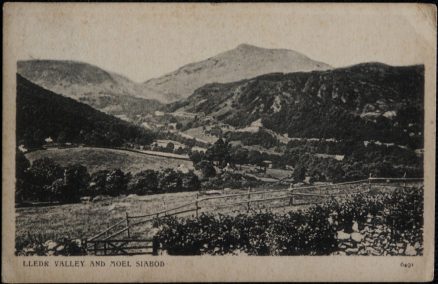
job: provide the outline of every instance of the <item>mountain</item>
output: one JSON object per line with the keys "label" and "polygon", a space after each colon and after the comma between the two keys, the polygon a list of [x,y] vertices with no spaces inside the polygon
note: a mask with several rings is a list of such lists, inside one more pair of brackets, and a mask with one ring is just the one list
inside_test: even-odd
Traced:
{"label": "mountain", "polygon": [[242,80],[269,73],[277,72],[281,72],[285,73],[303,71],[323,70],[330,69],[330,65],[312,60],[304,55],[292,50],[282,49],[270,49],[262,48],[246,44],[241,44],[235,48],[202,61],[186,65],[175,71],[161,77],[146,81],[143,86],[148,93],[155,93],[163,98],[166,102],[173,102],[189,96],[198,88],[204,85],[215,82],[220,83],[224,83]]}
{"label": "mountain", "polygon": [[192,96],[183,101],[169,105],[169,111],[186,112],[202,114],[235,127],[241,132],[255,132],[254,128],[262,128],[272,131],[286,139],[294,137],[319,138],[352,139],[356,141],[369,140],[376,140],[384,142],[396,142],[402,145],[408,144],[420,148],[423,140],[423,126],[424,66],[395,67],[377,63],[367,63],[348,67],[322,71],[302,72],[283,74],[277,73],[264,75],[250,79],[225,84],[213,83],[197,89]]}
{"label": "mountain", "polygon": [[45,60],[28,60],[17,62],[17,73],[34,83],[56,93],[66,96],[85,103],[93,107],[109,114],[125,116],[131,118],[138,114],[144,114],[158,109],[161,105],[157,100],[149,99],[140,85],[120,75],[106,71],[98,67],[85,63],[73,61]]}
{"label": "mountain", "polygon": [[50,137],[54,142],[63,143],[67,142],[98,146],[120,146],[125,143],[136,142],[143,144],[148,144],[153,140],[152,135],[144,129],[122,120],[94,109],[87,105],[66,97],[56,94],[37,85],[17,74],[17,99],[16,103],[17,119],[16,129],[17,145],[23,144],[27,147],[37,147],[43,144],[45,139]]}

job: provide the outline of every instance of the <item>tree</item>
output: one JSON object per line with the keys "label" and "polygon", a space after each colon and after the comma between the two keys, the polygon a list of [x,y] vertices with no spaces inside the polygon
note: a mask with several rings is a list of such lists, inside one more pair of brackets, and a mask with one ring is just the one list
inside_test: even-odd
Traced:
{"label": "tree", "polygon": [[173,152],[173,151],[175,147],[174,143],[170,142],[168,143],[167,144],[165,150],[167,152],[171,152],[169,153]]}
{"label": "tree", "polygon": [[32,137],[32,141],[31,141],[29,146],[38,147],[42,146],[44,143],[44,134],[42,130],[40,129],[34,129],[34,131],[30,133],[33,133]]}
{"label": "tree", "polygon": [[16,186],[15,195],[16,199],[15,202],[17,203],[22,202],[32,196],[32,188],[30,183],[28,171],[30,167],[30,162],[21,151],[17,150],[16,153]]}
{"label": "tree", "polygon": [[130,180],[128,184],[128,192],[140,195],[143,195],[147,194],[156,193],[159,191],[158,187],[159,183],[158,178],[158,173],[153,170],[146,170],[138,173],[133,176]]}
{"label": "tree", "polygon": [[196,168],[201,170],[203,178],[206,178],[213,177],[216,175],[216,171],[211,161],[206,160],[202,160],[202,161],[196,164],[195,166]]}
{"label": "tree", "polygon": [[66,190],[66,184],[65,186],[64,179],[60,178],[56,180],[49,186],[45,186],[44,189],[44,195],[45,195],[47,199],[46,201],[52,201],[50,202],[56,201],[60,201],[65,202],[66,200],[66,191],[68,195],[68,190]]}
{"label": "tree", "polygon": [[327,179],[331,181],[336,182],[341,180],[344,179],[345,173],[342,168],[340,163],[333,160],[331,160],[325,169],[327,174],[326,175]]}
{"label": "tree", "polygon": [[250,164],[257,165],[261,165],[262,161],[263,161],[263,157],[259,151],[254,150],[250,150],[248,153],[248,161]]}
{"label": "tree", "polygon": [[89,185],[89,190],[88,190],[91,195],[94,196],[102,194],[106,194],[107,191],[106,186],[107,176],[109,175],[109,171],[107,170],[101,170],[96,172],[91,175],[91,181]]}
{"label": "tree", "polygon": [[67,167],[64,172],[64,178],[65,186],[64,191],[61,198],[61,201],[66,202],[75,202],[79,200],[80,196],[82,196],[87,190],[90,179],[90,176],[88,172],[86,167],[76,164]]}
{"label": "tree", "polygon": [[236,164],[244,164],[248,163],[248,159],[249,153],[248,149],[241,147],[237,147],[239,148],[232,148],[233,151],[231,153],[231,161]]}
{"label": "tree", "polygon": [[29,161],[21,151],[17,150],[16,153],[16,177],[21,179],[26,178],[28,169],[30,168],[30,163]]}
{"label": "tree", "polygon": [[230,161],[230,146],[228,142],[228,141],[223,142],[223,139],[219,138],[212,146],[208,148],[205,154],[205,158],[210,161],[215,162],[221,167],[225,167]]}
{"label": "tree", "polygon": [[165,169],[164,171],[160,173],[159,180],[159,187],[165,192],[176,192],[181,191],[182,187],[182,180],[180,174],[175,171],[171,169]]}
{"label": "tree", "polygon": [[[190,148],[194,147],[196,144],[196,139],[194,138],[190,139],[189,138],[186,142],[186,145]],[[190,128],[189,126],[188,128]]]}
{"label": "tree", "polygon": [[183,175],[182,178],[182,187],[186,190],[191,191],[195,191],[200,189],[200,186],[201,184],[199,180],[197,175],[192,172],[194,171],[189,171],[189,173]]}
{"label": "tree", "polygon": [[305,179],[306,173],[306,168],[302,166],[298,166],[300,167],[295,168],[293,174],[294,181],[303,181]]}
{"label": "tree", "polygon": [[55,180],[59,178],[63,178],[64,171],[62,167],[54,162],[51,158],[43,158],[34,161],[29,171],[30,175],[31,175],[32,183],[37,186],[41,186],[42,187],[46,185],[51,185]]}
{"label": "tree", "polygon": [[192,164],[196,164],[198,163],[203,159],[204,155],[203,153],[197,151],[194,151],[190,152],[189,156],[190,160],[194,163]]}
{"label": "tree", "polygon": [[64,143],[68,140],[65,139],[67,139],[67,135],[65,131],[61,131],[58,135],[58,136],[56,140],[57,143]]}
{"label": "tree", "polygon": [[106,192],[108,195],[115,196],[125,193],[127,191],[128,177],[129,176],[125,175],[123,171],[119,169],[114,169],[108,173],[106,180]]}

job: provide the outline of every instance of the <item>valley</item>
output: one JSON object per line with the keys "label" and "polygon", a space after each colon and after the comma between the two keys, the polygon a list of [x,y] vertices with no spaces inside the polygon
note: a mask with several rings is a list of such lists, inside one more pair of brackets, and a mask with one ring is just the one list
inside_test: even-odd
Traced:
{"label": "valley", "polygon": [[[421,227],[420,214],[424,150],[424,65],[392,66],[379,63],[364,63],[337,69],[292,50],[262,48],[244,44],[199,62],[191,63],[163,76],[139,83],[89,64],[75,61],[45,60],[19,61],[17,75],[16,188],[15,195],[17,224],[16,247],[18,253],[40,254],[53,253],[53,244],[68,240],[73,253],[88,253],[75,245],[129,217],[166,212],[157,220],[159,228],[152,228],[152,222],[131,229],[132,236],[156,236],[170,254],[226,254],[237,250],[218,240],[233,238],[245,253],[259,255],[329,254],[338,253],[371,255],[388,253],[398,255],[422,253],[420,232],[404,225],[404,219],[411,219],[409,226]],[[167,214],[169,209],[184,207],[187,202],[197,206],[179,214]],[[373,233],[390,227],[398,232],[374,238]],[[274,235],[275,245],[264,240],[264,229]],[[319,242],[294,243],[310,234]],[[211,246],[204,232],[215,235],[217,243]],[[392,245],[376,252],[382,238]],[[370,228],[373,234],[357,229],[353,223]],[[401,239],[405,244],[394,252]],[[386,224],[381,217],[396,221]],[[417,207],[410,208],[411,200],[415,200]],[[195,244],[206,241],[200,249]],[[413,187],[405,185],[415,179]],[[58,254],[66,254],[65,248]]]}

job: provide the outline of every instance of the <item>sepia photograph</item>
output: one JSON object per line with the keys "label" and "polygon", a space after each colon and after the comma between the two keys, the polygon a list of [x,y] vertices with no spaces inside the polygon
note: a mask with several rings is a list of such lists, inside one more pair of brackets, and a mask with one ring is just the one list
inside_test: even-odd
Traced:
{"label": "sepia photograph", "polygon": [[[261,259],[269,266],[270,259],[280,262],[304,256],[324,257],[327,262],[382,259],[401,269],[411,269],[416,261],[433,261],[433,215],[429,221],[429,236],[425,232],[425,202],[432,215],[434,197],[435,88],[426,87],[435,73],[436,29],[436,9],[426,5],[383,5],[383,12],[375,5],[327,5],[325,12],[316,5],[266,5],[267,10],[258,12],[256,4],[150,4],[136,5],[36,4],[7,5],[6,32],[14,33],[13,44],[3,43],[11,51],[4,77],[13,82],[2,100],[12,103],[10,147],[2,150],[9,152],[12,188],[3,188],[8,191],[10,251],[21,269],[84,267],[145,268],[159,270],[182,256],[209,261]],[[170,279],[155,276],[133,280],[142,282]],[[240,280],[214,276],[192,280]],[[22,278],[23,282],[49,280],[40,275],[36,278]],[[418,272],[424,280],[429,277],[424,266]],[[416,25],[416,18],[425,19],[426,24]],[[272,276],[265,281],[283,279]]]}

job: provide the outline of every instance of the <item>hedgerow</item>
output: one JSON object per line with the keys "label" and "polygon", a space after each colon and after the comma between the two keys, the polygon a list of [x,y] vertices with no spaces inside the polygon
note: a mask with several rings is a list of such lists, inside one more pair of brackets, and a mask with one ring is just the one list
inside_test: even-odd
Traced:
{"label": "hedgerow", "polygon": [[278,214],[270,212],[262,212],[249,215],[241,214],[234,216],[203,214],[198,218],[180,218],[170,217],[158,221],[159,230],[158,235],[162,248],[172,255],[190,255],[211,254],[216,255],[245,253],[251,255],[328,255],[338,250],[338,242],[336,235],[338,231],[353,232],[353,223],[357,223],[360,230],[365,226],[375,227],[384,224],[391,230],[392,242],[422,243],[423,211],[423,188],[399,188],[391,193],[373,193],[351,196],[341,200],[333,199],[318,205],[312,206],[305,210],[292,211],[286,214]]}

